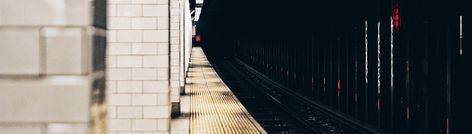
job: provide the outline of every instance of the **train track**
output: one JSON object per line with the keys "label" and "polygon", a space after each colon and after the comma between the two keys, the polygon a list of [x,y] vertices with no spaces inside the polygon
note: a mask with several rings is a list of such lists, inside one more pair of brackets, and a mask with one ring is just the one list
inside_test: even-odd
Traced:
{"label": "train track", "polygon": [[212,64],[220,76],[250,113],[264,128],[269,133],[309,133],[332,134],[353,134],[357,133],[364,134],[379,133],[375,128],[365,125],[321,105],[293,92],[287,88],[263,75],[238,60],[223,60],[219,61],[213,61]]}
{"label": "train track", "polygon": [[268,133],[281,134],[297,134],[312,133],[312,131],[300,124],[290,116],[287,113],[287,111],[281,110],[277,105],[269,96],[264,95],[258,90],[253,90],[256,88],[243,75],[239,75],[241,70],[235,70],[233,65],[230,65],[229,62],[212,62],[213,66],[223,80],[230,88],[235,95],[238,99],[245,107],[248,111],[255,119]]}

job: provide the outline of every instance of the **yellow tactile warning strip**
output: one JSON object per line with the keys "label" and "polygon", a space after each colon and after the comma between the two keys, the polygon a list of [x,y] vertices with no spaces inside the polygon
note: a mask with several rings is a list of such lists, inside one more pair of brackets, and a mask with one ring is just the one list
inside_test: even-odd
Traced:
{"label": "yellow tactile warning strip", "polygon": [[187,79],[190,85],[191,106],[190,115],[190,134],[257,134],[266,133],[262,127],[253,119],[230,90],[224,83],[213,69],[206,58],[201,48],[195,46],[192,53],[191,66],[189,70],[189,76]]}

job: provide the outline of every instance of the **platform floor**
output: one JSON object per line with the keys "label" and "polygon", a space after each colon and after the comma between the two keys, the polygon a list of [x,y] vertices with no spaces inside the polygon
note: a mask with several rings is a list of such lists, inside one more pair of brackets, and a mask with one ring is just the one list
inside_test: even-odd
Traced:
{"label": "platform floor", "polygon": [[187,79],[190,89],[190,134],[255,134],[266,133],[262,127],[255,121],[217,74],[211,66],[201,48],[197,47],[192,49],[191,65]]}

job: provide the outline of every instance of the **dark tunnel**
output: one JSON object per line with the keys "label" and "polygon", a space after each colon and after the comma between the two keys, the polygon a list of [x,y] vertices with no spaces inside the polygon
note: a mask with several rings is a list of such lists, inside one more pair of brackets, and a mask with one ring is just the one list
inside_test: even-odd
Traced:
{"label": "dark tunnel", "polygon": [[460,20],[461,16],[467,16],[470,6],[465,0],[442,1],[438,0],[363,0],[359,1],[349,0],[326,1],[314,0],[286,1],[280,0],[205,0],[197,29],[201,39],[201,44],[212,63],[227,59],[238,59],[261,73],[301,95],[339,112],[363,125],[370,126],[381,132],[390,133],[459,133],[470,132],[466,125],[470,115],[467,91],[471,87],[467,85],[471,60],[466,51],[470,43],[462,40],[462,31],[468,31],[469,27],[462,28],[462,23],[470,25],[470,20]]}

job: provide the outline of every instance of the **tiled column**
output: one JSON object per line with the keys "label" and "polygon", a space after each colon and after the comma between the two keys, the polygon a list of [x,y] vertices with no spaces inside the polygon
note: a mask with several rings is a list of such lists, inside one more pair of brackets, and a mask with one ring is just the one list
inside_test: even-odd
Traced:
{"label": "tiled column", "polygon": [[0,5],[0,134],[41,134],[72,133],[77,134],[100,133],[106,133],[106,115],[104,58],[105,50],[105,28],[106,21],[105,17],[106,5],[106,0],[50,0],[46,1],[24,0],[1,0]]}
{"label": "tiled column", "polygon": [[179,94],[181,94],[185,92],[185,86],[184,88],[185,82],[185,74],[184,76],[185,70],[185,40],[184,42],[185,36],[184,37],[185,33],[184,31],[185,29],[184,25],[185,23],[184,19],[185,7],[188,0],[183,0],[180,2],[179,13],[179,22],[180,26],[179,31],[180,36],[179,37],[179,57],[180,55],[179,62]]}
{"label": "tiled column", "polygon": [[[171,0],[170,8],[170,30],[171,56],[171,90],[172,112],[174,115],[178,115],[180,112],[180,94],[185,93],[185,84],[186,70],[187,70],[190,57],[191,42],[191,27],[186,22],[191,23],[190,19],[189,6],[189,0]],[[188,16],[188,18],[185,17]],[[188,21],[185,20],[188,19]],[[185,30],[190,30],[190,31]]]}
{"label": "tiled column", "polygon": [[181,94],[185,93],[185,82],[186,84],[185,78],[187,75],[186,73],[188,68],[190,56],[192,33],[192,23],[190,13],[190,5],[189,0],[183,0],[182,2],[181,0],[180,13],[180,42],[180,92]]}
{"label": "tiled column", "polygon": [[147,134],[148,133],[169,133],[170,112],[171,106],[170,98],[169,53],[169,0],[109,0],[108,5],[108,48],[107,63],[109,104],[109,129],[112,134],[131,133]]}
{"label": "tiled column", "polygon": [[[184,14],[185,13],[183,17],[184,19],[184,32],[183,36],[184,40],[184,52],[183,50],[184,56],[184,62],[183,60],[184,66],[183,65],[184,69],[183,81],[184,87],[186,82],[185,79],[186,78],[190,63],[192,46],[192,40],[193,30],[192,21],[193,21],[191,17],[190,10],[191,9],[187,8],[185,9],[184,10]],[[190,4],[189,1],[185,1],[186,6],[184,7],[189,7]],[[182,91],[180,92],[186,92],[184,91],[186,90]]]}
{"label": "tiled column", "polygon": [[181,29],[180,25],[181,16],[180,12],[181,8],[183,5],[181,4],[183,0],[169,0],[171,1],[170,6],[170,19],[171,17],[170,24],[170,30],[171,35],[170,40],[171,49],[170,53],[171,59],[171,93],[172,109],[172,113],[177,116],[180,112],[180,91],[183,86],[181,86],[180,79],[181,81],[180,73],[182,72],[180,67],[181,65],[181,61],[180,57],[181,53],[180,54],[181,48]]}

